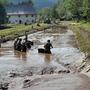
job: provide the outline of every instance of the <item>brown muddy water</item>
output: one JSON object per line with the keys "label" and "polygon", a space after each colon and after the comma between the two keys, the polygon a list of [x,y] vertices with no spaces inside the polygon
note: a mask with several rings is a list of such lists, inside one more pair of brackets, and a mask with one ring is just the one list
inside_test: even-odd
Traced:
{"label": "brown muddy water", "polygon": [[[51,29],[47,30],[44,32],[39,32],[29,35],[29,40],[32,40],[34,42],[34,46],[30,49],[32,50],[28,50],[27,53],[25,53],[14,51],[12,47],[13,47],[13,41],[10,41],[2,45],[3,48],[0,49],[0,76],[5,75],[13,71],[14,72],[28,72],[28,70],[30,70],[34,73],[40,73],[40,72],[43,68],[50,67],[56,68],[58,67],[62,69],[64,69],[66,68],[59,63],[63,63],[67,64],[75,62],[75,61],[81,59],[82,57],[83,59],[82,54],[77,48],[76,42],[74,38],[74,33],[73,35],[72,31],[68,30],[63,30],[62,32],[62,29],[58,28],[57,30],[53,30]],[[45,54],[39,54],[37,50],[40,46],[40,48],[42,47],[43,49],[43,46],[46,42],[49,38],[50,39],[52,43],[54,48],[50,51],[52,51],[52,54],[51,55]]]}
{"label": "brown muddy water", "polygon": [[[13,50],[13,41],[10,41],[4,44],[2,44],[2,48],[0,50],[0,78],[1,80],[7,78],[12,73],[17,73],[16,77],[17,76],[21,76],[20,77],[26,76],[30,76],[30,74],[37,75],[41,75],[43,70],[45,70],[44,74],[48,74],[51,69],[53,69],[54,72],[56,69],[63,70],[67,70],[67,68],[63,65],[68,64],[72,64],[78,60],[82,60],[84,57],[83,53],[78,50],[76,42],[74,35],[72,31],[68,30],[63,30],[59,28],[57,30],[55,29],[49,29],[43,32],[44,31],[42,31],[32,34],[29,35],[29,40],[33,41],[34,42],[34,46],[29,50],[28,49],[27,53],[18,52]],[[44,45],[48,39],[50,39],[52,43],[54,48],[50,50],[52,51],[52,53],[51,55],[47,54],[39,54],[37,49],[42,47],[42,49]],[[53,89],[54,90],[75,90],[73,89],[65,89],[61,88],[63,89]],[[50,89],[46,89],[49,90],[52,90]],[[45,89],[43,89],[43,90],[47,90]],[[20,37],[23,38],[25,37]],[[34,90],[36,89],[31,89]],[[41,88],[40,90],[42,90]],[[88,88],[87,90],[89,90]]]}

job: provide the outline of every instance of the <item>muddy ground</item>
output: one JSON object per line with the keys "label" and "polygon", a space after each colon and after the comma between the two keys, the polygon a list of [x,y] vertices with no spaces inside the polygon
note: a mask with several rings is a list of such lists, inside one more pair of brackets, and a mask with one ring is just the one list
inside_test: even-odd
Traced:
{"label": "muddy ground", "polygon": [[[53,28],[42,31],[32,34],[29,35],[29,40],[33,41],[34,42],[34,46],[29,50],[28,49],[27,53],[18,52],[13,50],[13,41],[10,41],[4,44],[2,44],[2,48],[0,50],[0,79],[1,87],[0,85],[1,90],[3,90],[2,87],[5,87],[9,90],[90,90],[90,82],[89,77],[88,77],[83,74],[79,73],[79,69],[80,71],[82,68],[82,64],[85,59],[85,57],[84,53],[80,52],[79,48],[78,50],[78,45],[77,45],[74,33],[66,28],[56,27],[57,28]],[[51,55],[47,54],[39,54],[37,49],[39,48],[43,48],[44,45],[48,39],[50,39],[52,43],[54,48],[50,51],[52,51],[52,54]],[[23,38],[25,37],[20,37]]]}

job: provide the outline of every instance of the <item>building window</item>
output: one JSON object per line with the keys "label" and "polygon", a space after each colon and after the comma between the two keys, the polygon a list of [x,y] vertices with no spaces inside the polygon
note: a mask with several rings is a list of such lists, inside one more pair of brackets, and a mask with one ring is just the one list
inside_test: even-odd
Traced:
{"label": "building window", "polygon": [[28,17],[28,15],[25,16]]}
{"label": "building window", "polygon": [[32,23],[34,23],[34,20],[32,20]]}
{"label": "building window", "polygon": [[10,16],[7,16],[7,18],[10,18]]}
{"label": "building window", "polygon": [[15,22],[18,22],[16,19]]}
{"label": "building window", "polygon": [[23,23],[21,22],[23,21],[19,20],[19,24]]}
{"label": "building window", "polygon": [[32,13],[31,17],[35,16],[33,15]]}
{"label": "building window", "polygon": [[17,16],[20,17],[20,15]]}

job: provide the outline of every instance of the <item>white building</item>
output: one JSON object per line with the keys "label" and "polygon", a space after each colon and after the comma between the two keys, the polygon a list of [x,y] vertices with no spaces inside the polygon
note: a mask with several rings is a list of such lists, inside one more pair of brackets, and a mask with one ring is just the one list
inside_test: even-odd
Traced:
{"label": "white building", "polygon": [[20,24],[30,24],[36,21],[36,14],[35,9],[32,5],[28,4],[22,4],[16,5],[10,4],[6,6],[6,10],[8,18],[9,23]]}

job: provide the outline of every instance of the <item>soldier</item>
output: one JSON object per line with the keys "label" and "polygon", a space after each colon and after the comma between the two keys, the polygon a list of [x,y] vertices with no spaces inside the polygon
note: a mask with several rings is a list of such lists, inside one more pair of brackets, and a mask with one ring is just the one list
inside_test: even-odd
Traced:
{"label": "soldier", "polygon": [[26,43],[28,40],[28,36],[26,32],[25,33],[25,39]]}
{"label": "soldier", "polygon": [[45,53],[51,54],[51,50],[49,49],[53,48],[52,44],[51,44],[50,40],[47,40],[47,42],[44,47],[45,49]]}
{"label": "soldier", "polygon": [[25,44],[27,44],[25,40],[24,40],[22,44],[22,52],[26,52],[27,50],[27,45]]}
{"label": "soldier", "polygon": [[27,49],[30,49],[31,48],[31,44],[30,41],[27,41],[26,44]]}
{"label": "soldier", "polygon": [[0,38],[0,49],[1,47],[2,39],[2,35]]}
{"label": "soldier", "polygon": [[1,47],[1,38],[0,40],[0,49]]}
{"label": "soldier", "polygon": [[20,51],[22,50],[22,44],[21,43],[22,39],[19,39],[16,46],[17,50]]}
{"label": "soldier", "polygon": [[14,50],[17,50],[17,44],[19,40],[19,38],[16,38],[15,42],[14,43]]}
{"label": "soldier", "polygon": [[33,44],[33,42],[28,40],[28,36],[25,32],[25,40],[24,38],[26,45],[27,49],[30,49]]}

